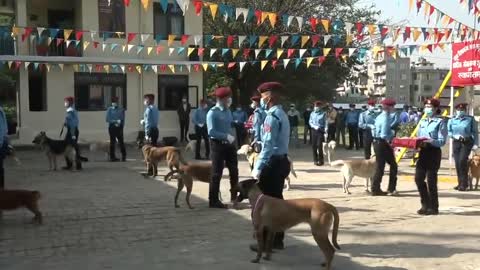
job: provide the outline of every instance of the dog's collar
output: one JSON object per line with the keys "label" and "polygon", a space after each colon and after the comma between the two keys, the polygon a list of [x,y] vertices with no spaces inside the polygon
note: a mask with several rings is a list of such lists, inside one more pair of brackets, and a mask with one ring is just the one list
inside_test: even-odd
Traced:
{"label": "dog's collar", "polygon": [[260,194],[262,195],[259,195],[254,205],[253,205],[251,217],[252,217],[252,222],[255,228],[258,224],[258,222],[256,222],[258,217],[257,212],[260,207],[261,209],[261,205],[263,205],[263,200],[264,194]]}

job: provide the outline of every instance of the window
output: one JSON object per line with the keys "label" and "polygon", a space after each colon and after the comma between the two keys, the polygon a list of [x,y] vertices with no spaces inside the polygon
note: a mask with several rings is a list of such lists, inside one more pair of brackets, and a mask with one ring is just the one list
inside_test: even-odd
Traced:
{"label": "window", "polygon": [[113,33],[118,32],[125,32],[125,6],[123,0],[98,0],[99,24],[99,32],[110,32],[113,38]]}
{"label": "window", "polygon": [[189,88],[188,83],[188,76],[180,75],[160,75],[158,78],[158,106],[159,110],[177,110],[177,109],[181,103],[181,99],[186,96],[188,101]]}
{"label": "window", "polygon": [[418,91],[419,90],[419,86],[418,85],[414,85],[414,91]]}
{"label": "window", "polygon": [[425,80],[430,80],[430,76],[431,77],[429,73],[426,73],[425,76]]}
{"label": "window", "polygon": [[432,91],[432,86],[430,85],[424,85],[423,90],[425,91],[423,92],[428,92]]}
{"label": "window", "polygon": [[154,3],[154,31],[155,35],[160,35],[163,39],[167,39],[169,35],[176,35],[177,40],[178,38],[179,40],[184,33],[184,19],[183,12],[177,4],[169,4],[166,14],[161,7],[160,3]]}
{"label": "window", "polygon": [[47,111],[47,96],[46,77],[46,73],[44,70],[40,71],[35,71],[30,69],[28,73],[29,79],[29,110],[36,112],[43,111]]}
{"label": "window", "polygon": [[417,80],[417,73],[413,73],[412,76],[412,80]]}
{"label": "window", "polygon": [[106,110],[111,103],[111,99],[114,95],[119,98],[119,103],[123,108],[127,109],[126,90],[126,74],[88,73],[75,73],[74,77],[75,83],[75,102],[76,108],[80,111],[101,111]]}

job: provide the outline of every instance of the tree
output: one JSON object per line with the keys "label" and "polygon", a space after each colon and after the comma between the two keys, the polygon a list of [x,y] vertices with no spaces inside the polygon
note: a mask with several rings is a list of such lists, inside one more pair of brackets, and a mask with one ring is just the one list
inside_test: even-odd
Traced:
{"label": "tree", "polygon": [[[241,73],[238,68],[230,69],[225,68],[207,71],[205,75],[208,90],[219,82],[221,77],[228,77],[234,92],[234,101],[246,104],[250,96],[255,90],[259,83],[271,80],[280,81],[286,85],[286,94],[291,102],[299,102],[311,97],[319,99],[331,100],[335,93],[335,88],[349,76],[351,67],[360,63],[355,57],[350,58],[347,62],[343,63],[329,56],[320,67],[311,67],[307,69],[305,65],[300,65],[296,71],[293,63],[284,71],[283,67],[278,67],[274,70],[267,66],[261,73],[259,63],[253,66],[247,65]],[[365,23],[376,23],[376,16],[381,13],[376,10],[374,5],[367,7],[358,7],[359,0],[229,0],[226,4],[235,7],[246,7],[259,10],[309,18],[315,16],[319,18],[336,18],[346,22],[355,22],[360,20]],[[243,23],[240,18],[238,22],[234,19],[225,22],[219,13],[214,21],[209,12],[204,12],[204,34],[219,35],[225,36],[230,35],[261,35],[265,36],[298,34],[309,35],[315,34],[310,27],[304,27],[300,30],[297,24],[287,28],[279,21],[273,29],[267,21],[259,26],[254,23]],[[221,56],[215,56],[211,59],[207,56],[203,59],[228,63],[238,61],[242,59],[241,52],[234,60],[231,55]],[[342,37],[336,47],[344,47],[346,43],[344,26],[332,33]],[[226,48],[226,39],[218,40],[214,39],[209,46],[213,48]],[[288,45],[288,48],[300,49],[300,43],[295,46]],[[277,41],[273,49],[280,48],[280,41]],[[239,61],[251,61],[251,58]],[[269,45],[265,44],[263,49]],[[333,47],[329,43],[328,47]],[[282,64],[281,59],[278,64]],[[267,59],[264,57],[259,60]]]}

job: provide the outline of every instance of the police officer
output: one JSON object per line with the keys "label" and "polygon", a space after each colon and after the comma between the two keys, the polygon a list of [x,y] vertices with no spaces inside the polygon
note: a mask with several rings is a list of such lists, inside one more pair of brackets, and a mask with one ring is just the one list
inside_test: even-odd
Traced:
{"label": "police officer", "polygon": [[206,159],[208,159],[210,155],[210,146],[208,138],[208,131],[206,123],[206,119],[208,111],[208,105],[206,100],[200,100],[200,107],[195,110],[192,121],[194,125],[197,139],[195,150],[195,159],[199,160],[202,159],[200,154],[201,142],[203,138],[206,150]]}
{"label": "police officer", "polygon": [[[283,189],[285,180],[290,172],[290,164],[287,156],[288,152],[289,138],[289,132],[290,130],[288,116],[281,108],[279,104],[279,92],[283,87],[279,82],[267,82],[259,86],[258,90],[262,95],[261,106],[267,113],[262,130],[262,149],[252,172],[252,176],[259,181],[259,187],[265,195],[271,196],[279,199],[283,199]],[[273,249],[283,249],[284,245],[283,241],[284,237],[284,232],[275,234],[273,245]],[[251,245],[250,248],[255,252],[257,248],[257,245]]]}
{"label": "police officer", "polygon": [[253,141],[256,142],[260,142],[261,140],[261,130],[266,114],[264,110],[260,107],[260,101],[261,97],[258,95],[256,95],[251,98],[252,103],[251,106],[253,110],[254,108],[253,126],[252,130],[253,136]]}
{"label": "police officer", "polygon": [[388,163],[390,167],[388,192],[388,195],[397,195],[396,187],[398,166],[396,162],[394,153],[390,143],[394,136],[392,128],[394,121],[391,113],[394,109],[395,103],[394,99],[386,99],[382,101],[383,112],[375,119],[373,134],[374,144],[374,148],[377,164],[376,170],[372,180],[372,196],[383,196],[387,194],[381,190],[381,184],[385,169],[385,164]]}
{"label": "police officer", "polygon": [[373,141],[373,137],[372,132],[375,128],[375,120],[378,114],[375,111],[375,100],[369,100],[368,103],[368,110],[360,114],[359,123],[359,127],[364,130],[363,134],[364,148],[364,155],[365,159],[369,160],[371,157],[371,148]]}
{"label": "police officer", "polygon": [[[8,127],[6,117],[6,115],[1,106],[0,107],[0,189],[4,189],[5,185],[4,180],[5,182],[4,176],[5,178],[4,166],[3,161],[7,154],[8,142]],[[0,213],[0,218],[1,216],[1,211]]]}
{"label": "police officer", "polygon": [[[73,146],[76,152],[76,169],[81,171],[82,167],[81,161],[87,161],[85,158],[81,157],[78,144],[79,128],[78,130],[79,124],[78,112],[74,108],[74,97],[66,97],[64,100],[64,105],[66,109],[66,115],[64,125],[67,129],[65,140],[67,143]],[[71,170],[73,165],[71,159],[65,158],[66,162],[66,166],[62,169],[67,170]]]}
{"label": "police officer", "polygon": [[144,104],[146,107],[144,113],[144,117],[142,121],[141,119],[141,124],[144,125],[145,133],[145,139],[150,143],[156,147],[159,135],[158,125],[159,117],[159,113],[158,108],[156,108],[154,104],[155,96],[152,94],[145,94],[144,97]]}
{"label": "police officer", "polygon": [[310,116],[312,112],[312,106],[310,105],[308,105],[303,113],[304,123],[304,144],[307,144],[307,135],[309,139],[310,144],[312,140],[311,131],[311,127],[309,126],[309,122]]}
{"label": "police officer", "polygon": [[[419,154],[419,158],[416,164],[415,181],[420,195],[422,208],[416,212],[421,215],[437,215],[439,206],[438,197],[437,180],[438,182],[438,171],[440,167],[442,158],[441,147],[445,145],[448,134],[446,121],[436,115],[436,113],[441,103],[436,99],[427,99],[425,102],[425,107],[424,112],[427,116],[419,122],[419,128],[416,134],[418,138],[428,138],[421,146]],[[427,183],[425,182],[425,178],[427,178]]]}
{"label": "police officer", "polygon": [[311,126],[312,132],[312,139],[313,143],[312,144],[314,164],[317,166],[324,166],[323,142],[325,141],[326,134],[328,134],[328,113],[322,109],[322,102],[317,100],[314,104],[314,109],[310,116],[309,123],[310,128]]}
{"label": "police officer", "polygon": [[241,105],[238,105],[236,109],[232,114],[232,115],[237,136],[237,144],[239,149],[245,142],[245,136],[246,132],[245,128],[245,124],[248,118],[246,112],[242,109]]}
{"label": "police officer", "polygon": [[448,136],[453,139],[453,153],[458,180],[458,185],[455,189],[463,192],[467,190],[468,186],[468,157],[473,148],[478,149],[478,129],[476,120],[473,117],[466,114],[467,104],[463,103],[456,106],[456,114],[448,123]]}
{"label": "police officer", "polygon": [[350,110],[346,115],[346,122],[348,130],[349,136],[349,145],[348,150],[352,150],[355,147],[356,150],[359,150],[359,140],[358,131],[359,113],[355,108],[355,104],[350,104]]}
{"label": "police officer", "polygon": [[360,119],[363,113],[367,112],[368,110],[368,106],[362,106],[362,109],[360,113],[359,111],[359,121],[358,132],[359,144],[359,148],[363,148],[364,146],[364,137],[365,129],[360,124]]}
{"label": "police officer", "polygon": [[125,122],[125,113],[124,109],[119,107],[118,102],[118,97],[112,97],[111,101],[112,101],[111,107],[108,108],[106,114],[106,121],[109,125],[108,128],[110,139],[110,162],[118,162],[119,160],[115,154],[115,147],[117,140],[118,142],[122,156],[122,161],[125,162],[126,160],[126,152],[124,142],[123,130]]}
{"label": "police officer", "polygon": [[237,196],[238,172],[238,162],[235,144],[235,138],[232,132],[233,118],[232,113],[229,108],[232,102],[231,95],[231,89],[228,87],[220,87],[215,90],[214,94],[217,101],[216,105],[207,113],[207,123],[208,133],[211,143],[212,177],[209,188],[209,208],[227,208],[219,199],[219,195],[220,182],[225,164],[228,168],[230,176],[230,185],[231,201],[234,202]]}

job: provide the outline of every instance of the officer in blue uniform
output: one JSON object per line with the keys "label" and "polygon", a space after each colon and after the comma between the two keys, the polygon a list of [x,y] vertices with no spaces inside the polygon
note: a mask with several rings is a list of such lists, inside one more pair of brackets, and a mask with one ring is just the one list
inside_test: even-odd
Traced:
{"label": "officer in blue uniform", "polygon": [[359,123],[359,113],[355,108],[355,104],[350,104],[350,110],[346,115],[346,122],[348,130],[349,136],[349,145],[348,150],[352,150],[355,147],[356,150],[359,150],[358,121]]}
{"label": "officer in blue uniform", "polygon": [[144,117],[142,121],[141,119],[141,124],[144,125],[145,133],[145,137],[148,142],[156,147],[159,135],[158,125],[159,117],[159,113],[158,109],[154,104],[155,96],[152,94],[145,94],[144,97],[144,104],[146,107],[144,113]]}
{"label": "officer in blue uniform", "polygon": [[119,101],[118,97],[112,97],[112,102],[111,106],[107,109],[106,116],[106,121],[108,124],[108,128],[110,139],[110,162],[118,162],[119,160],[115,154],[115,147],[117,140],[118,142],[122,156],[122,161],[125,162],[126,160],[126,151],[124,143],[124,137],[123,132],[125,121],[125,113],[124,109],[119,107],[118,102]]}
{"label": "officer in blue uniform", "polygon": [[[421,215],[437,215],[439,206],[438,197],[437,180],[438,182],[438,171],[440,167],[442,158],[441,147],[445,145],[448,134],[447,128],[447,124],[445,120],[437,116],[437,110],[439,109],[440,103],[437,99],[427,99],[425,102],[425,107],[424,112],[427,116],[419,122],[419,128],[417,132],[417,138],[428,138],[421,146],[418,160],[416,164],[415,181],[420,195],[422,208],[416,212]],[[425,178],[427,178],[427,183],[425,182]]]}
{"label": "officer in blue uniform", "polygon": [[310,114],[309,125],[312,130],[312,144],[314,164],[317,166],[324,166],[323,142],[325,142],[325,135],[328,134],[328,121],[327,112],[324,110],[322,110],[322,105],[323,105],[321,101],[316,101],[314,104],[314,111]]}
{"label": "officer in blue uniform", "polygon": [[238,174],[238,162],[235,144],[235,138],[232,133],[233,121],[232,113],[229,108],[232,102],[231,95],[232,93],[230,87],[220,87],[215,90],[214,94],[216,98],[217,102],[215,106],[211,108],[207,115],[207,123],[208,133],[211,144],[212,176],[209,188],[209,208],[228,208],[219,199],[219,193],[220,183],[223,173],[224,166],[226,165],[229,171],[230,176],[231,194],[231,201],[235,203],[237,196]]}
{"label": "officer in blue uniform", "polygon": [[453,153],[458,180],[458,185],[455,189],[463,192],[467,190],[468,186],[468,158],[473,148],[478,149],[478,128],[476,120],[473,117],[466,114],[467,104],[463,103],[456,106],[456,114],[448,123],[448,136],[453,139]]}
{"label": "officer in blue uniform", "polygon": [[[8,144],[8,128],[5,111],[4,113],[2,106],[1,108],[0,106],[0,189],[4,189],[5,174],[4,169],[3,161],[7,154]],[[1,213],[0,211],[0,215],[1,217]]]}
{"label": "officer in blue uniform", "polygon": [[[271,196],[279,199],[283,199],[283,189],[285,181],[290,172],[290,163],[287,156],[288,152],[290,127],[288,117],[279,104],[279,91],[283,88],[282,84],[275,82],[267,82],[257,87],[261,95],[261,106],[267,113],[262,129],[262,149],[258,157],[252,173],[254,178],[259,180],[259,187],[265,195]],[[284,245],[283,241],[284,237],[284,232],[275,234],[273,245],[273,249],[283,249]],[[258,248],[255,244],[249,247],[254,251]]]}
{"label": "officer in blue uniform", "polygon": [[194,125],[197,139],[196,143],[195,152],[195,160],[202,160],[200,153],[201,143],[202,139],[204,140],[206,151],[206,159],[210,158],[210,146],[208,138],[208,131],[206,123],[207,114],[209,109],[206,100],[200,100],[200,107],[195,110],[192,121]]}
{"label": "officer in blue uniform", "polygon": [[260,103],[261,97],[258,95],[254,95],[256,96],[251,97],[252,104],[251,105],[252,109],[254,109],[253,124],[252,130],[253,136],[253,142],[260,142],[261,140],[261,129],[264,122],[265,117],[266,119],[266,114],[264,110],[260,107]]}
{"label": "officer in blue uniform", "polygon": [[396,162],[394,153],[390,143],[394,136],[392,127],[394,120],[391,114],[394,109],[395,103],[394,99],[386,99],[382,101],[382,106],[383,112],[376,117],[373,131],[374,149],[376,157],[377,165],[375,173],[372,179],[372,196],[383,196],[387,194],[381,190],[381,184],[385,169],[385,164],[388,163],[390,167],[388,192],[388,195],[396,195],[397,176],[398,166]]}
{"label": "officer in blue uniform", "polygon": [[[81,161],[89,161],[85,158],[81,157],[78,144],[79,128],[79,123],[78,112],[74,108],[74,97],[67,97],[64,99],[65,103],[64,104],[66,108],[66,115],[64,125],[67,129],[65,140],[67,143],[73,146],[76,152],[76,169],[81,171],[82,167]],[[65,158],[66,162],[66,166],[62,169],[67,170],[71,170],[73,165],[71,159]]]}
{"label": "officer in blue uniform", "polygon": [[239,104],[234,112],[233,110],[232,115],[237,136],[237,143],[239,149],[243,144],[244,144],[246,136],[245,124],[248,118],[246,113]]}
{"label": "officer in blue uniform", "polygon": [[364,150],[364,155],[365,159],[369,160],[371,157],[371,148],[373,141],[373,137],[372,130],[374,130],[375,126],[375,120],[378,114],[375,111],[375,104],[376,104],[375,100],[369,100],[368,103],[368,107],[367,111],[363,112],[360,114],[359,123],[359,127],[363,130],[364,130],[363,134]]}

